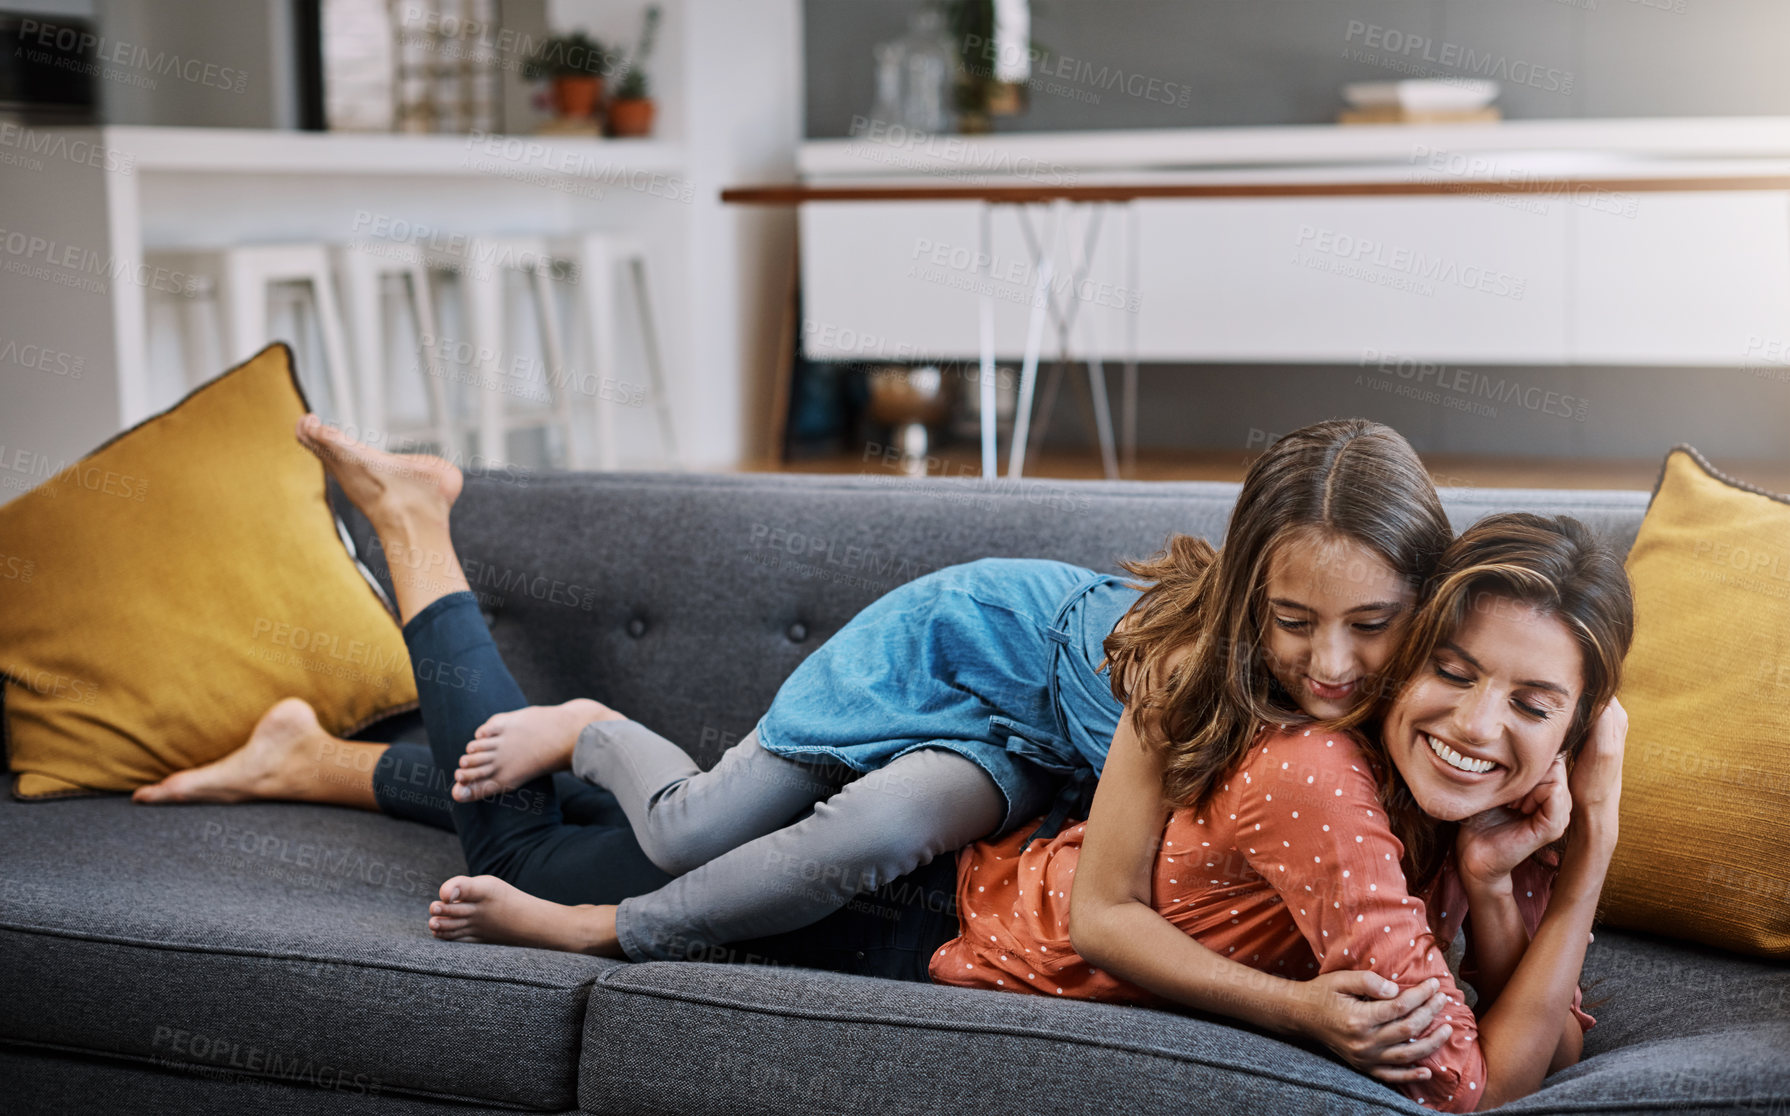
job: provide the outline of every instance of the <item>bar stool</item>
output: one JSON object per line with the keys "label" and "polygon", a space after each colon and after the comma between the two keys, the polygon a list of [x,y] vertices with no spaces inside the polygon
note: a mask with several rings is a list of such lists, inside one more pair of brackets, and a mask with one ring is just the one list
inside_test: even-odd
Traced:
{"label": "bar stool", "polygon": [[[313,407],[338,424],[358,424],[358,413],[342,313],[333,287],[328,250],[317,242],[231,246],[207,250],[145,253],[147,260],[193,276],[199,289],[182,317],[184,356],[189,387],[195,377],[219,371],[212,364],[200,363],[196,355],[221,335],[224,365],[246,361],[270,341],[269,304],[283,283],[309,287],[309,300],[322,342],[326,377],[311,384],[313,396],[319,386],[327,392],[327,401],[312,399]],[[209,329],[200,311],[207,302],[217,307],[218,326]]]}
{"label": "bar stool", "polygon": [[629,237],[604,230],[554,239],[551,247],[560,258],[571,260],[577,267],[582,295],[578,303],[585,327],[579,338],[587,348],[594,380],[598,423],[597,440],[600,467],[607,470],[618,467],[617,400],[601,388],[604,377],[619,380],[617,344],[623,314],[618,298],[617,268],[624,268],[636,315],[638,335],[657,414],[661,442],[670,465],[681,468],[667,392],[659,337],[652,314],[646,267],[646,252],[640,243]]}
{"label": "bar stool", "polygon": [[[553,256],[544,237],[470,237],[464,250],[426,248],[423,253],[430,272],[454,274],[467,332],[466,339],[474,365],[473,383],[478,392],[476,421],[470,430],[477,435],[477,456],[490,465],[509,464],[508,435],[516,430],[543,429],[559,442],[559,453],[547,452],[551,464],[555,457],[571,468],[585,468],[571,391],[567,390],[563,336],[553,285]],[[504,366],[521,364],[517,343],[522,335],[510,329],[506,313],[509,276],[521,277],[534,302],[538,341],[546,362],[538,378],[547,395],[547,412],[531,414],[510,405],[532,384],[517,383]]]}
{"label": "bar stool", "polygon": [[[341,290],[359,395],[360,420],[364,429],[396,451],[423,444],[452,459],[459,451],[438,349],[444,343],[438,327],[425,253],[415,245],[351,243],[332,246],[330,254]],[[404,368],[390,359],[396,348],[393,316],[387,314],[386,292],[394,285],[415,326],[417,362],[413,369],[421,373],[428,416],[424,425],[389,429],[392,397]]]}

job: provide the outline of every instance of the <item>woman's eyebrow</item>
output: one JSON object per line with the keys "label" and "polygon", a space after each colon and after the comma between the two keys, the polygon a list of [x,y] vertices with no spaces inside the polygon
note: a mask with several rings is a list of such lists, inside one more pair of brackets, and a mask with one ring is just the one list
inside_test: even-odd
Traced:
{"label": "woman's eyebrow", "polygon": [[1570,692],[1564,687],[1556,683],[1540,680],[1527,680],[1519,682],[1520,686],[1556,693],[1564,698],[1570,698]]}
{"label": "woman's eyebrow", "polygon": [[[1537,679],[1522,680],[1517,683],[1521,687],[1541,690],[1556,693],[1565,698],[1571,698],[1570,690],[1556,683]],[[1443,641],[1441,646],[1456,654],[1476,670],[1483,672],[1484,668],[1477,660],[1453,641]]]}

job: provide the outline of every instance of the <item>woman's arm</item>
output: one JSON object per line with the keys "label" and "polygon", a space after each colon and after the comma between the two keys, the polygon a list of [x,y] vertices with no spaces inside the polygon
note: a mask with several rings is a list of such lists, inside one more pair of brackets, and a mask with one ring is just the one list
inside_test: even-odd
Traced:
{"label": "woman's arm", "polygon": [[[1533,879],[1533,855],[1566,831],[1572,805],[1563,758],[1557,760],[1540,784],[1516,804],[1492,809],[1461,823],[1456,845],[1457,862],[1468,903],[1467,941],[1481,1013],[1488,1011],[1514,973],[1531,941],[1529,925],[1516,898],[1516,874]],[[1582,1030],[1577,1013],[1568,1012],[1547,1073],[1577,1062],[1582,1046]]]}
{"label": "woman's arm", "polygon": [[1617,810],[1627,718],[1619,703],[1613,699],[1600,715],[1570,778],[1572,809],[1566,848],[1543,920],[1497,1000],[1480,1018],[1480,1040],[1487,1067],[1486,1089],[1478,1107],[1489,1108],[1537,1090],[1555,1058],[1559,1037],[1531,1024],[1533,1019],[1555,1017],[1568,1009],[1577,986],[1598,901],[1617,838]]}
{"label": "woman's arm", "polygon": [[[1477,980],[1475,986],[1479,994],[1478,1009],[1483,1015],[1498,998],[1529,947],[1530,935],[1516,901],[1514,884],[1508,876],[1499,884],[1486,885],[1470,882],[1465,883],[1469,906],[1467,939]],[[1576,1016],[1568,1010],[1547,1074],[1576,1063],[1582,1052],[1583,1030]]]}
{"label": "woman's arm", "polygon": [[1136,735],[1129,707],[1120,722],[1087,820],[1071,898],[1070,933],[1072,948],[1092,965],[1165,998],[1192,1007],[1241,1019],[1278,1033],[1303,1035],[1323,1043],[1360,1071],[1388,1083],[1425,1080],[1430,1071],[1414,1064],[1435,1051],[1450,1033],[1444,1025],[1421,1038],[1446,999],[1440,990],[1420,983],[1400,994],[1398,985],[1366,970],[1344,970],[1301,982],[1275,976],[1217,954],[1176,927],[1153,908],[1151,880],[1168,812],[1162,796],[1163,769],[1160,752],[1145,747]]}

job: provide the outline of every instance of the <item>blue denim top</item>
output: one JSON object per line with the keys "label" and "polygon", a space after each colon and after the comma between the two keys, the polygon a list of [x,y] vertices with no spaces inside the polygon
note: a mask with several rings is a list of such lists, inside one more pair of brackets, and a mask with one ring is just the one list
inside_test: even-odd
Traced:
{"label": "blue denim top", "polygon": [[860,612],[795,668],[758,724],[758,740],[768,751],[798,760],[839,762],[859,771],[871,771],[918,747],[942,747],[966,756],[987,771],[1004,792],[1011,812],[1038,801],[1039,780],[1069,776],[1084,797],[1102,766],[1123,709],[1111,693],[1108,673],[1094,671],[1104,654],[1101,642],[1141,591],[1130,588],[1117,576],[1050,559],[987,558],[935,570],[893,589]]}

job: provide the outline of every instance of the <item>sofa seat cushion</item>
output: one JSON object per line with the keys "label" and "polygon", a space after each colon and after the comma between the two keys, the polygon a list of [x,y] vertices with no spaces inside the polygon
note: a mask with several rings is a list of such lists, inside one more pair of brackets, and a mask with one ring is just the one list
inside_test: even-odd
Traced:
{"label": "sofa seat cushion", "polygon": [[[850,1110],[855,1098],[873,1098],[878,1112],[927,1113],[962,1109],[973,1099],[977,1111],[1081,1112],[1109,1116],[1116,1097],[1132,1111],[1202,1111],[1218,1096],[1227,1112],[1421,1113],[1425,1108],[1319,1051],[1206,1017],[1131,1007],[869,979],[790,967],[652,963],[618,967],[603,975],[591,995],[578,1100],[591,1113],[713,1111],[716,1096],[732,1097],[725,1111]],[[1587,955],[1585,1000],[1600,1022],[1587,1033],[1583,1060],[1550,1077],[1540,1091],[1499,1111],[1538,1113],[1625,1111],[1713,1112],[1748,1103],[1790,1111],[1790,1012],[1790,967],[1629,933],[1600,929]]]}
{"label": "sofa seat cushion", "polygon": [[119,796],[34,803],[0,799],[0,954],[8,959],[0,990],[0,1040],[346,1091],[425,1095],[557,1111],[572,1108],[588,987],[615,962],[532,949],[437,941],[427,931],[427,908],[441,881],[466,869],[453,834],[354,810],[293,804],[142,806]]}
{"label": "sofa seat cushion", "polygon": [[656,962],[628,965],[608,972],[592,991],[579,1093],[581,1108],[593,1113],[852,1111],[915,1114],[959,1111],[1085,1113],[1110,1116],[1118,1099],[1124,1112],[1186,1111],[1371,1113],[1425,1111],[1397,1092],[1318,1052],[1203,1017],[1122,1006],[857,977],[795,967]]}

